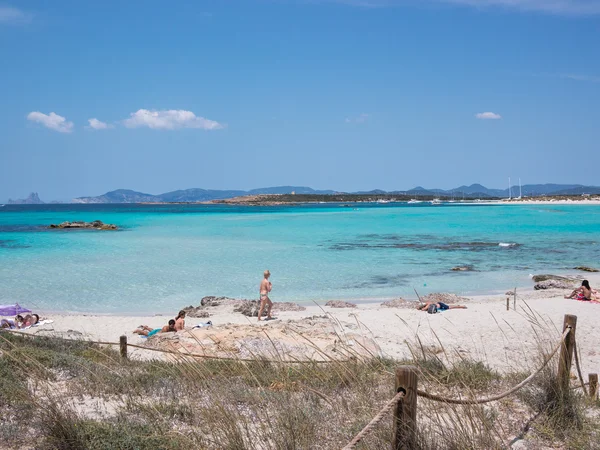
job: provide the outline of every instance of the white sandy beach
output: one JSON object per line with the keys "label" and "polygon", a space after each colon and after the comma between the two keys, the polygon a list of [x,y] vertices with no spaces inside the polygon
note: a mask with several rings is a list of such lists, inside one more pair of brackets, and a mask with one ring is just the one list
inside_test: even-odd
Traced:
{"label": "white sandy beach", "polygon": [[[277,320],[258,323],[255,317],[247,317],[224,306],[209,308],[210,318],[186,318],[186,329],[210,319],[214,327],[158,335],[159,339],[147,339],[131,333],[137,326],[143,324],[158,328],[164,325],[171,316],[123,316],[52,314],[45,316],[54,323],[30,329],[28,333],[115,342],[124,334],[130,343],[202,353],[243,357],[248,354],[238,344],[243,340],[257,352],[257,338],[267,342],[265,333],[283,349],[300,346],[308,346],[310,350],[303,352],[306,357],[320,358],[320,353],[308,341],[328,353],[341,338],[360,352],[365,349],[382,356],[400,359],[409,357],[410,353],[407,343],[414,343],[416,333],[424,344],[442,355],[442,345],[446,354],[484,361],[500,371],[523,370],[535,366],[538,362],[533,358],[540,338],[549,346],[559,338],[565,313],[578,316],[577,339],[584,373],[600,373],[600,304],[564,299],[565,290],[556,289],[543,291],[518,288],[517,309],[513,310],[513,297],[510,298],[510,311],[506,310],[506,295],[470,297],[466,303],[468,310],[456,309],[432,315],[412,308],[390,308],[371,303],[360,304],[355,308],[334,308],[309,304],[304,311],[283,311],[276,314]],[[164,358],[164,354],[138,349],[130,349],[130,356],[142,358]],[[600,284],[600,274],[586,274],[593,288]]]}

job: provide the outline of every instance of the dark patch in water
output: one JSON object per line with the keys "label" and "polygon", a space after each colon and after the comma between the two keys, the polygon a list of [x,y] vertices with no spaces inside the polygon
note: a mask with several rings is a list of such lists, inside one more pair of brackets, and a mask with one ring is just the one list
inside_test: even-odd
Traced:
{"label": "dark patch in water", "polygon": [[375,288],[391,286],[401,286],[406,285],[410,277],[403,275],[375,275],[370,277],[366,280],[352,285],[346,286],[347,289],[366,288],[372,287]]}
{"label": "dark patch in water", "polygon": [[46,231],[47,227],[40,225],[15,224],[14,224],[9,225],[0,225],[0,232],[37,232]]}
{"label": "dark patch in water", "polygon": [[[521,244],[513,243],[502,244],[497,242],[485,242],[481,241],[467,242],[375,242],[342,242],[331,245],[328,249],[342,251],[346,250],[367,249],[403,249],[426,250],[453,251],[471,251],[476,252],[490,250],[513,250],[521,247]],[[399,240],[402,238],[396,237],[387,240]]]}
{"label": "dark patch in water", "polygon": [[0,248],[13,249],[17,249],[30,248],[31,246],[19,243],[14,240],[0,240]]}

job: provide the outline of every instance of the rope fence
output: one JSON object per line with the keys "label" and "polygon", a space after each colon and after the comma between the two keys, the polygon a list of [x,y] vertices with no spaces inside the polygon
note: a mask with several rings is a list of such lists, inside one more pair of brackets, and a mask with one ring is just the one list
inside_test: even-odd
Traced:
{"label": "rope fence", "polygon": [[[447,404],[468,405],[477,405],[500,400],[518,391],[532,382],[535,378],[549,363],[559,350],[561,350],[558,371],[558,382],[564,388],[568,387],[573,355],[576,364],[580,383],[585,395],[588,396],[586,385],[590,387],[589,395],[595,401],[598,394],[598,374],[590,374],[588,383],[584,382],[580,365],[575,336],[577,317],[565,314],[563,332],[559,341],[549,354],[545,358],[543,364],[525,379],[510,389],[497,395],[482,398],[466,399],[447,398],[417,389],[417,378],[418,368],[411,366],[400,366],[396,372],[396,394],[379,412],[342,450],[351,450],[380,423],[384,416],[397,405],[394,419],[393,449],[415,448],[416,410],[416,396]],[[402,404],[407,395],[414,391],[413,405],[405,409]]]}
{"label": "rope fence", "polygon": [[181,357],[187,357],[236,362],[249,362],[253,363],[260,362],[278,364],[284,363],[288,364],[319,364],[342,363],[350,361],[348,360],[338,360],[334,359],[328,360],[273,360],[262,358],[247,358],[225,357],[202,354],[162,349],[128,343],[126,336],[121,336],[121,342],[117,342],[95,341],[91,340],[67,338],[58,336],[38,336],[34,334],[8,329],[2,329],[0,332],[7,332],[33,338],[52,338],[70,342],[84,343],[100,345],[116,346],[120,347],[121,356],[127,358],[127,353],[126,348],[128,347],[166,354],[172,354]]}
{"label": "rope fence", "polygon": [[400,400],[404,398],[405,393],[401,391],[396,394],[380,411],[342,450],[351,450],[355,448],[357,444],[375,428],[383,419],[387,413],[393,409]]}

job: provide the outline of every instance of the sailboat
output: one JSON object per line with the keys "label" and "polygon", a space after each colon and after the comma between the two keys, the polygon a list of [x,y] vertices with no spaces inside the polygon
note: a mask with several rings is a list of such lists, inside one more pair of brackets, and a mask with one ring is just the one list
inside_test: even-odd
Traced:
{"label": "sailboat", "polygon": [[518,196],[517,200],[521,200],[522,198],[522,191],[521,180],[519,177],[519,198]]}
{"label": "sailboat", "polygon": [[511,180],[509,176],[508,183],[508,200],[512,200],[511,184]]}

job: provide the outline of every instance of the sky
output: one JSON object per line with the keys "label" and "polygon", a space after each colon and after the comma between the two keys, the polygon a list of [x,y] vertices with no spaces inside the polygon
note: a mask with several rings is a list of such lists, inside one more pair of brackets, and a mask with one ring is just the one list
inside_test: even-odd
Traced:
{"label": "sky", "polygon": [[488,187],[506,188],[509,176],[526,184],[551,182],[600,185],[600,0],[272,0],[158,1],[0,0],[0,202],[37,192],[44,201],[99,195],[119,187],[154,194],[185,188],[242,189],[284,185],[299,185],[345,191],[378,189],[403,190],[417,186],[450,189],[463,184],[480,183]]}

